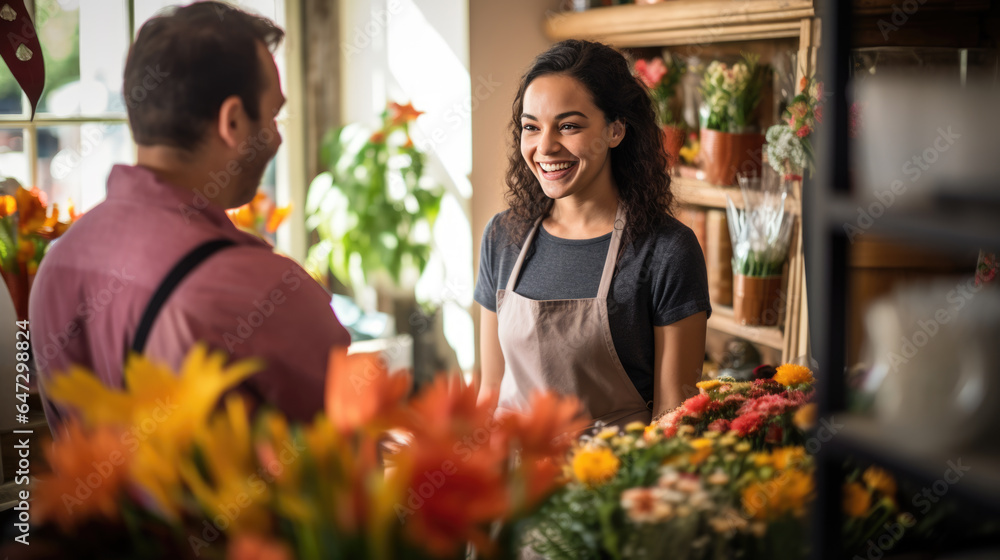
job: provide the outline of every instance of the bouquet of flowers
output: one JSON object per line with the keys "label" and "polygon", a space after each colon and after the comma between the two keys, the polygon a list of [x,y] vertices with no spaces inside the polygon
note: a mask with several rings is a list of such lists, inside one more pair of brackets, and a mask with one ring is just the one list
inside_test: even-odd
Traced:
{"label": "bouquet of flowers", "polygon": [[677,87],[685,71],[686,67],[678,58],[671,56],[666,64],[662,57],[656,57],[649,60],[641,59],[635,62],[635,71],[637,76],[649,90],[650,95],[654,102],[661,125],[682,127],[683,123],[674,116],[671,105],[676,96]]}
{"label": "bouquet of flowers", "polygon": [[11,294],[19,320],[25,320],[27,316],[28,295],[32,281],[40,263],[52,241],[62,235],[79,216],[71,204],[69,210],[69,222],[60,222],[58,205],[54,204],[49,208],[45,194],[37,186],[27,190],[13,179],[7,179],[0,194],[0,272]]}
{"label": "bouquet of flowers", "polygon": [[733,252],[732,265],[733,273],[751,277],[780,276],[789,249],[793,216],[785,211],[786,185],[768,172],[762,177],[738,177],[745,207],[739,210],[727,194],[727,220],[730,232]]}
{"label": "bouquet of flowers", "polygon": [[[34,531],[35,553],[62,557],[80,550],[105,558],[327,559],[464,558],[468,542],[485,558],[513,558],[516,520],[530,513],[557,485],[571,440],[559,436],[584,429],[587,422],[578,417],[579,402],[545,393],[533,396],[530,413],[496,417],[458,377],[442,377],[408,402],[409,375],[390,375],[376,358],[335,349],[331,354],[325,413],[307,425],[291,425],[280,413],[264,410],[251,422],[243,397],[231,392],[219,408],[216,402],[260,367],[252,360],[227,365],[225,356],[197,346],[185,360],[179,375],[138,355],[130,358],[125,372],[128,390],[107,389],[92,373],[78,368],[51,380],[45,387],[48,397],[77,411],[79,419],[47,454],[53,473],[40,478],[32,491]],[[388,429],[409,443],[389,445]],[[490,534],[498,520],[506,529]]]}
{"label": "bouquet of flowers", "polygon": [[778,173],[784,173],[786,178],[792,180],[801,180],[802,170],[814,164],[814,152],[809,137],[817,124],[822,124],[823,114],[821,103],[823,95],[823,84],[812,78],[802,77],[799,86],[799,92],[785,110],[782,123],[770,127],[766,133],[768,161]]}
{"label": "bouquet of flowers", "polygon": [[701,83],[701,91],[704,103],[701,108],[702,128],[732,133],[745,133],[751,124],[751,116],[761,100],[761,92],[767,73],[767,66],[759,64],[759,55],[745,52],[742,60],[731,67],[719,61],[713,61],[706,70]]}
{"label": "bouquet of flowers", "polygon": [[614,427],[580,439],[572,454],[569,483],[549,499],[535,518],[527,537],[536,550],[552,559],[661,558],[666,551],[677,559],[800,558],[805,554],[804,525],[807,506],[813,494],[813,464],[802,445],[815,415],[815,406],[807,403],[813,393],[811,372],[805,367],[789,364],[778,367],[775,378],[741,383],[728,379],[699,382],[700,393],[647,427],[637,423],[627,426],[623,435]]}
{"label": "bouquet of flowers", "polygon": [[272,199],[264,192],[258,190],[252,201],[238,208],[226,211],[231,221],[239,228],[258,237],[265,239],[274,234],[291,211],[291,204],[279,208]]}

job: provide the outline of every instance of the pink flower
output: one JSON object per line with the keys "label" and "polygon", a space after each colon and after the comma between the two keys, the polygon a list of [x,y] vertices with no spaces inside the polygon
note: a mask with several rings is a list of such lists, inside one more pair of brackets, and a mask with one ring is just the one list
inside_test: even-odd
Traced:
{"label": "pink flower", "polygon": [[808,125],[804,125],[796,131],[796,135],[800,138],[803,138],[809,135],[813,131]]}
{"label": "pink flower", "polygon": [[814,117],[817,123],[822,124],[823,120],[823,108],[820,106],[816,106],[813,112],[814,113]]}
{"label": "pink flower", "polygon": [[653,88],[657,86],[661,80],[667,73],[667,69],[662,58],[657,57],[649,61],[641,60],[636,61],[635,65],[635,69],[638,76],[648,88]]}
{"label": "pink flower", "polygon": [[720,418],[710,423],[707,428],[710,431],[715,431],[721,433],[725,433],[729,431],[731,424],[729,420]]}
{"label": "pink flower", "polygon": [[656,422],[663,430],[663,435],[666,439],[675,436],[680,423],[681,418],[684,413],[684,407],[680,407],[663,416]]}
{"label": "pink flower", "polygon": [[766,395],[748,401],[739,409],[738,414],[744,414],[752,412],[771,417],[781,414],[791,408],[795,407],[796,403],[781,395]]}
{"label": "pink flower", "polygon": [[731,424],[731,429],[736,431],[739,436],[743,437],[755,433],[760,430],[764,423],[765,419],[763,415],[755,412],[749,412],[736,418]]}

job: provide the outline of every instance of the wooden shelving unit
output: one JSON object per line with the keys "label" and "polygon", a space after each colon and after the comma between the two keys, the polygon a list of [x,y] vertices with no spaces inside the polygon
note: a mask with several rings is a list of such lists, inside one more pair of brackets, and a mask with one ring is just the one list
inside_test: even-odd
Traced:
{"label": "wooden shelving unit", "polygon": [[783,38],[801,38],[804,34],[803,25],[811,26],[815,12],[812,0],[759,0],[743,2],[734,2],[730,0],[692,0],[681,2],[672,1],[651,5],[629,5],[598,8],[576,13],[563,13],[548,19],[545,32],[554,40],[577,38],[599,39],[621,47],[695,45],[725,42]]}
{"label": "wooden shelving unit", "polygon": [[[789,39],[798,39],[796,78],[813,74],[819,40],[819,23],[812,0],[758,0],[734,3],[730,0],[690,0],[682,2],[673,1],[650,5],[626,5],[595,8],[581,12],[564,12],[549,17],[545,23],[547,35],[554,41],[575,38],[599,40],[620,48],[685,47],[700,49],[730,43],[754,41],[764,50],[770,52],[776,44],[789,45]],[[739,337],[772,350],[771,354],[787,361],[808,355],[807,314],[800,228],[797,222],[786,270],[784,290],[786,305],[780,326],[774,327],[751,327],[735,324],[731,309],[714,303],[708,327],[711,331]],[[687,177],[674,177],[673,187],[678,202],[684,205],[721,209],[726,208],[726,195],[731,196],[738,207],[743,207],[739,187],[722,187]],[[787,211],[801,217],[801,185],[787,202]]]}
{"label": "wooden shelving unit", "polygon": [[784,342],[784,336],[781,329],[777,327],[769,327],[741,325],[735,321],[732,307],[713,304],[713,313],[708,322],[709,328],[748,340],[753,343],[776,349],[782,349]]}

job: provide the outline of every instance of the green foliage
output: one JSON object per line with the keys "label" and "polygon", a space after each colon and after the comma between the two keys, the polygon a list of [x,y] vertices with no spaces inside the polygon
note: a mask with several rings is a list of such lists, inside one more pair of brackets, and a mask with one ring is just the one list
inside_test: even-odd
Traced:
{"label": "green foliage", "polygon": [[402,285],[409,269],[420,275],[426,266],[431,254],[431,231],[441,205],[443,188],[425,178],[425,156],[409,140],[407,120],[389,116],[388,111],[383,114],[383,127],[374,133],[355,123],[328,133],[321,146],[321,160],[328,170],[318,175],[310,185],[306,204],[307,228],[317,233],[320,241],[309,250],[308,265],[315,273],[326,268],[346,285],[358,280],[351,270],[360,271],[366,282],[382,272],[397,286]]}

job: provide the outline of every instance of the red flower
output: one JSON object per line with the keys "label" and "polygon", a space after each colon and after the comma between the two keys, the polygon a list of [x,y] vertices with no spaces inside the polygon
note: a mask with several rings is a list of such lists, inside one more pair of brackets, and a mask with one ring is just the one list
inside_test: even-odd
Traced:
{"label": "red flower", "polygon": [[779,425],[770,425],[764,440],[768,443],[777,444],[781,442],[783,438],[784,432],[783,428]]}
{"label": "red flower", "polygon": [[760,397],[746,402],[741,408],[739,413],[744,414],[754,412],[767,416],[772,417],[783,413],[797,404],[782,395],[765,395]]}
{"label": "red flower", "polygon": [[707,408],[711,399],[708,394],[700,394],[688,399],[683,405],[686,415],[698,418]]}
{"label": "red flower", "polygon": [[640,79],[648,88],[652,88],[656,87],[667,73],[667,69],[662,58],[657,57],[647,62],[646,60],[638,60],[635,64],[635,69],[637,74]]}
{"label": "red flower", "polygon": [[763,415],[755,412],[749,412],[736,418],[731,424],[731,429],[737,431],[738,435],[742,437],[755,433],[761,429],[764,424],[765,419]]}
{"label": "red flower", "polygon": [[809,135],[813,131],[808,125],[804,125],[796,131],[796,135],[800,138],[803,138]]}

